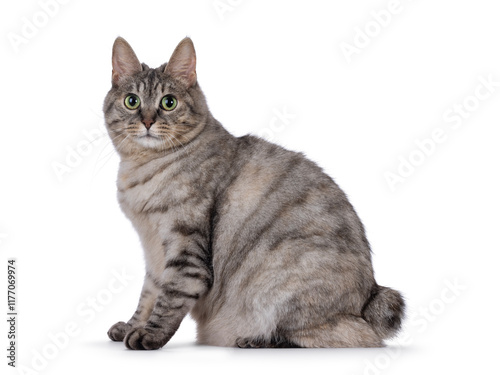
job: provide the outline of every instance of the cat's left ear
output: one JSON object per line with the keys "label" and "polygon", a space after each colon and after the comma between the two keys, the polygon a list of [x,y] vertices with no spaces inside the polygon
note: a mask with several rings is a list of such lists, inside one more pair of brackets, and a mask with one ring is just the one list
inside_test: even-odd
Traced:
{"label": "cat's left ear", "polygon": [[164,72],[179,80],[185,84],[187,89],[191,87],[197,82],[196,67],[196,56],[194,46],[192,40],[188,37],[186,37],[178,44],[164,70]]}

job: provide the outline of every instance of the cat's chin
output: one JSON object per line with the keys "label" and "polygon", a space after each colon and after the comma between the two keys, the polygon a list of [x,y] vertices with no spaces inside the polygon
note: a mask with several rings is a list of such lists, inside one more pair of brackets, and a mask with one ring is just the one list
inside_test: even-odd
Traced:
{"label": "cat's chin", "polygon": [[144,136],[138,137],[134,139],[138,144],[146,148],[155,149],[160,148],[165,145],[164,144],[164,140],[158,138],[150,135],[146,135]]}

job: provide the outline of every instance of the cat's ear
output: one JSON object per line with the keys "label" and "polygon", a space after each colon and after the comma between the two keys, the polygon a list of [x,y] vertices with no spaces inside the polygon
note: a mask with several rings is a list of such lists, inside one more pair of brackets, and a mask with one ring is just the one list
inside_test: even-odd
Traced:
{"label": "cat's ear", "polygon": [[168,74],[174,78],[179,80],[185,84],[187,88],[191,87],[197,82],[196,67],[196,56],[194,46],[192,40],[188,37],[186,37],[178,44],[164,70],[164,72]]}
{"label": "cat's ear", "polygon": [[119,36],[115,41],[113,46],[112,61],[112,65],[113,69],[112,74],[112,84],[117,85],[121,79],[132,75],[142,71],[142,67],[136,55],[131,47],[126,40]]}

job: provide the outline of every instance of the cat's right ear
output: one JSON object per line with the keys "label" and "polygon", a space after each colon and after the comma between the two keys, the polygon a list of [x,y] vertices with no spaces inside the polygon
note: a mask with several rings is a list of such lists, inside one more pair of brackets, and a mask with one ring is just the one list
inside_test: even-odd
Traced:
{"label": "cat's right ear", "polygon": [[131,47],[126,40],[121,37],[117,37],[115,41],[113,46],[112,59],[112,65],[113,69],[112,74],[112,81],[113,85],[118,85],[122,79],[135,74],[142,71],[142,67],[136,55]]}

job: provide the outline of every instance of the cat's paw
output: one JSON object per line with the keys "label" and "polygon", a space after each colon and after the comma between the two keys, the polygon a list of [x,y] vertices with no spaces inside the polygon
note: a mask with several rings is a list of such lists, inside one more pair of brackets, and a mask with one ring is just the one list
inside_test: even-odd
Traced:
{"label": "cat's paw", "polygon": [[132,328],[133,327],[129,324],[124,322],[119,322],[110,327],[107,333],[109,338],[113,341],[123,341],[126,335]]}
{"label": "cat's paw", "polygon": [[136,327],[129,331],[124,340],[125,345],[128,349],[137,350],[154,350],[162,348],[168,341],[169,337],[161,330],[148,327]]}
{"label": "cat's paw", "polygon": [[262,346],[262,342],[254,339],[252,338],[243,338],[239,337],[241,338],[237,338],[235,343],[237,348],[261,348]]}

